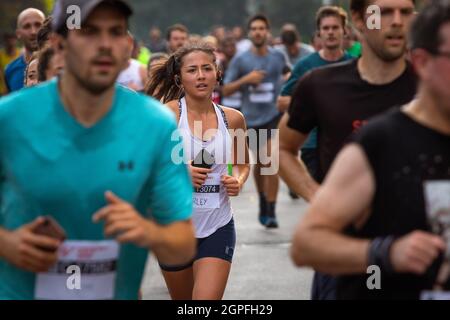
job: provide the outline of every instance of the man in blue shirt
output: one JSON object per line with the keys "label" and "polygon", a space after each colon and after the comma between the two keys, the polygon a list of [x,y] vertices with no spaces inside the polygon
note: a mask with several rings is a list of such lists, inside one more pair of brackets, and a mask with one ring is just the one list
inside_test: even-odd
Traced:
{"label": "man in blue shirt", "polygon": [[45,19],[45,15],[39,10],[32,8],[28,8],[20,13],[17,20],[17,28],[16,32],[18,39],[23,41],[24,47],[24,53],[8,65],[5,70],[5,79],[8,91],[13,92],[21,89],[24,85],[24,76],[27,64],[30,59],[32,54],[38,49],[37,38],[37,34]]}
{"label": "man in blue shirt", "polygon": [[[307,72],[320,67],[352,59],[352,56],[345,52],[343,48],[344,38],[347,22],[347,13],[341,8],[333,6],[323,6],[318,11],[316,15],[316,20],[317,32],[323,43],[323,47],[321,50],[301,59],[295,66],[290,77],[281,89],[281,93],[277,102],[278,109],[283,112],[287,110],[291,101],[291,96],[294,88],[299,79],[304,76]],[[302,147],[301,152],[301,156],[303,161],[307,167],[309,172],[314,179],[318,181],[318,158],[316,150],[317,146],[317,127],[311,133],[308,139]],[[294,196],[292,190],[290,196]]]}
{"label": "man in blue shirt", "polygon": [[[32,88],[28,88],[0,100],[0,156],[1,185],[0,246],[0,299],[136,299],[150,248],[162,264],[175,265],[186,263],[192,259],[195,249],[195,239],[190,219],[192,208],[192,186],[186,167],[172,159],[172,152],[177,142],[170,139],[177,123],[170,111],[156,101],[114,84],[128,57],[128,18],[132,11],[124,1],[90,0],[62,0],[57,3],[54,13],[54,29],[57,34],[56,47],[60,47],[66,63],[65,72],[61,77]],[[63,242],[36,232],[43,224],[42,215],[51,215],[65,231],[67,240]],[[80,6],[82,27],[78,30],[67,30],[66,7],[72,4]],[[79,288],[67,285],[70,270],[81,270]]]}
{"label": "man in blue shirt", "polygon": [[270,26],[268,18],[263,15],[256,15],[249,20],[248,27],[252,45],[251,49],[235,56],[230,63],[224,80],[223,95],[229,96],[237,92],[241,92],[242,102],[241,110],[245,117],[249,130],[257,135],[257,139],[250,139],[250,149],[254,152],[256,160],[254,171],[254,177],[259,196],[260,209],[259,216],[259,222],[269,228],[278,228],[278,223],[276,219],[275,209],[279,182],[278,175],[271,172],[265,174],[266,166],[271,166],[277,162],[272,160],[268,165],[262,158],[267,155],[271,157],[272,136],[271,132],[276,129],[281,114],[276,107],[276,98],[280,92],[282,77],[288,63],[282,52],[268,46],[267,42]]}

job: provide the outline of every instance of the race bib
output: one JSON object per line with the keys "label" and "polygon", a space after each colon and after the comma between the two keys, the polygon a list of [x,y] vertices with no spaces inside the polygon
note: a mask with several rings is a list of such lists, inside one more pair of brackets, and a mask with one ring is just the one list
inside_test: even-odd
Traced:
{"label": "race bib", "polygon": [[274,100],[274,84],[269,82],[270,83],[262,83],[259,85],[255,87],[256,86],[250,86],[249,89],[250,94],[249,97],[250,102],[255,103],[272,103]]}
{"label": "race bib", "polygon": [[220,204],[220,188],[221,178],[219,173],[208,174],[205,183],[201,187],[196,189],[193,196],[193,202],[194,208],[199,209],[215,209],[219,208]]}
{"label": "race bib", "polygon": [[58,253],[58,262],[46,273],[37,274],[35,288],[35,298],[40,299],[63,300],[95,300],[112,299],[114,298],[117,263],[119,252],[119,244],[115,241],[65,241],[61,246]]}
{"label": "race bib", "polygon": [[242,104],[242,96],[241,92],[237,92],[227,97],[223,97],[222,104],[227,107],[236,108],[240,108]]}

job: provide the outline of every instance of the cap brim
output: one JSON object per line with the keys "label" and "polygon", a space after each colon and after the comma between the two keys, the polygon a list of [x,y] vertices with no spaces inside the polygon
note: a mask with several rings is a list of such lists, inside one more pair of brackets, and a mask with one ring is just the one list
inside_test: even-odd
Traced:
{"label": "cap brim", "polygon": [[124,14],[127,18],[131,16],[133,13],[133,11],[131,7],[126,1],[122,0],[95,0],[97,1],[92,1],[85,9],[82,13],[82,21],[83,23],[96,7],[103,3],[109,3],[118,7]]}

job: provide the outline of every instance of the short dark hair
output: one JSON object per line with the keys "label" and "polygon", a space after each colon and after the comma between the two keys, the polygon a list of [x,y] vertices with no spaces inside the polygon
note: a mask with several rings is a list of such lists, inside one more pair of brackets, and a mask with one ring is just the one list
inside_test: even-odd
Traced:
{"label": "short dark hair", "polygon": [[259,20],[264,22],[266,25],[267,29],[270,29],[270,22],[267,16],[263,14],[257,14],[253,16],[248,20],[248,22],[247,26],[248,30],[250,30],[251,24],[255,21]]}
{"label": "short dark hair", "polygon": [[49,39],[52,32],[52,20],[53,20],[51,16],[48,16],[45,20],[42,26],[39,30],[37,34],[37,41],[39,50],[42,50],[45,44]]}
{"label": "short dark hair", "polygon": [[347,25],[348,16],[346,12],[343,8],[336,6],[324,6],[320,8],[319,9],[316,14],[316,26],[317,30],[319,30],[321,25],[322,20],[327,17],[333,16],[341,19],[342,23],[342,27],[345,28]]}
{"label": "short dark hair", "polygon": [[[352,12],[356,12],[361,14],[363,17],[365,11],[370,4],[370,1],[374,1],[372,0],[350,0],[350,9]],[[416,1],[417,0],[411,0],[415,5]]]}
{"label": "short dark hair", "polygon": [[175,31],[179,31],[184,33],[189,34],[189,31],[187,27],[182,24],[175,24],[171,26],[170,26],[167,31],[166,37],[167,41],[169,41],[171,37],[172,32]]}
{"label": "short dark hair", "polygon": [[433,54],[437,54],[443,41],[440,31],[441,27],[445,24],[450,23],[450,0],[435,0],[426,5],[414,21],[410,30],[410,38],[409,36],[410,44],[409,43],[410,49],[416,49],[421,48]]}
{"label": "short dark hair", "polygon": [[286,45],[291,46],[295,44],[299,41],[300,37],[297,31],[295,30],[283,30],[280,36],[281,38],[282,43]]}

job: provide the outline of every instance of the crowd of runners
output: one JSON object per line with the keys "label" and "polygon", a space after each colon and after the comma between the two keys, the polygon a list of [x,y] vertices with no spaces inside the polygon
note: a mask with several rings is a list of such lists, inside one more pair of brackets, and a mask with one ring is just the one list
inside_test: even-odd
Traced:
{"label": "crowd of runners", "polygon": [[[279,228],[276,206],[280,179],[288,185],[291,198],[303,198],[309,205],[292,238],[291,257],[295,264],[315,269],[311,298],[318,300],[353,299],[412,299],[444,297],[450,285],[450,0],[432,0],[419,8],[415,0],[349,0],[349,12],[338,6],[323,6],[315,13],[316,31],[309,44],[303,43],[295,25],[286,22],[277,38],[266,14],[252,15],[244,28],[214,27],[208,36],[191,35],[187,27],[178,23],[168,28],[165,41],[157,27],[150,28],[148,44],[138,41],[128,28],[134,10],[126,0],[57,0],[51,17],[32,7],[18,13],[16,35],[5,33],[0,58],[0,256],[0,299],[138,299],[145,266],[150,249],[155,254],[172,300],[219,300],[224,296],[238,239],[230,198],[238,197],[252,170],[260,207],[254,208],[255,222],[268,229]],[[85,282],[82,291],[67,288],[67,269],[77,265]],[[376,266],[383,286],[375,291],[368,283],[367,268]],[[69,27],[70,5],[80,6],[80,28]],[[379,7],[378,28],[367,22],[373,18],[367,8],[372,5]],[[17,39],[23,43],[23,49],[17,49]]]}

